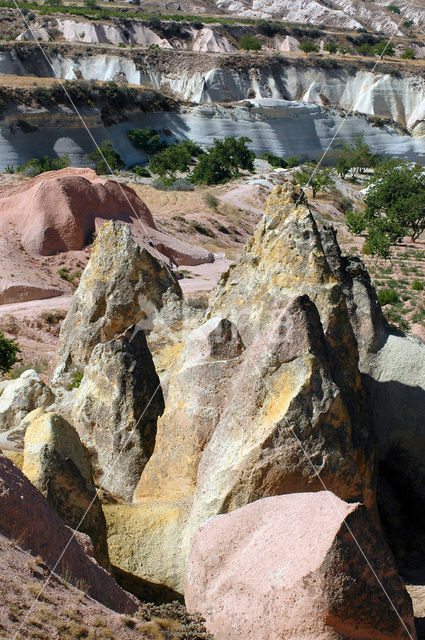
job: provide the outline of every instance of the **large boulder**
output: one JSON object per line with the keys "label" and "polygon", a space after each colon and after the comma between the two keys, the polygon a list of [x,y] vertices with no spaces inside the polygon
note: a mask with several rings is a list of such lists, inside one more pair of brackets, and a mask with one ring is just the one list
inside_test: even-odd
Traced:
{"label": "large boulder", "polygon": [[369,392],[372,415],[377,445],[378,469],[378,501],[382,523],[392,548],[400,564],[405,570],[425,565],[425,345],[421,340],[404,334],[388,324],[383,314],[366,268],[359,258],[342,256],[334,229],[325,227],[321,233],[323,247],[329,264],[345,295],[349,316],[359,347],[359,365],[364,385]]}
{"label": "large boulder", "polygon": [[52,412],[31,416],[26,427],[23,466],[23,472],[40,491],[66,524],[72,528],[80,530],[91,538],[94,547],[96,558],[101,565],[108,569],[109,565],[105,518],[93,481],[88,457],[75,429],[63,418]]}
{"label": "large boulder", "polygon": [[189,612],[200,612],[205,618],[207,628],[217,640],[231,640],[242,637],[247,640],[327,640],[360,638],[364,640],[403,640],[407,637],[415,638],[412,604],[394,564],[393,558],[383,538],[374,527],[364,506],[344,502],[331,493],[323,491],[318,493],[302,493],[263,499],[225,515],[219,515],[207,521],[196,534],[185,578],[185,601]]}
{"label": "large boulder", "polygon": [[151,213],[148,208],[132,188],[115,180],[111,180],[99,177],[92,169],[68,167],[58,171],[45,172],[26,182],[0,188],[0,231],[8,236],[10,226],[13,226],[15,235],[20,238],[23,248],[30,255],[53,255],[59,252],[79,250],[91,242],[94,234],[105,220],[118,220],[130,224],[137,234],[138,242],[144,247],[156,246],[161,253],[178,264],[186,264],[191,265],[214,261],[213,255],[207,250],[193,246],[158,230]]}
{"label": "large boulder", "polygon": [[130,228],[126,225],[110,221],[104,224],[100,229],[93,247],[90,259],[80,281],[67,315],[61,327],[59,345],[58,365],[52,379],[54,384],[64,384],[76,370],[81,371],[88,362],[96,344],[107,342],[127,329],[129,325],[144,321],[150,314],[150,322],[154,323],[156,314],[166,313],[166,308],[180,303],[182,296],[181,290],[176,278],[165,265],[135,243]]}
{"label": "large boulder", "polygon": [[5,431],[17,426],[26,415],[33,410],[40,407],[48,407],[54,402],[55,396],[51,390],[40,378],[36,371],[32,370],[26,370],[19,378],[5,381],[0,384],[0,431]]}
{"label": "large boulder", "polygon": [[125,613],[134,613],[139,605],[138,601],[120,588],[109,573],[99,566],[93,558],[93,550],[89,538],[81,533],[77,533],[65,525],[40,492],[35,488],[21,471],[6,456],[0,456],[0,508],[2,516],[0,520],[0,534],[15,541],[23,549],[31,551],[32,555],[38,556],[56,573],[65,577],[68,582],[77,586],[85,585],[88,595],[112,609]]}
{"label": "large boulder", "polygon": [[90,455],[96,483],[120,498],[130,500],[142,472],[154,449],[158,415],[163,413],[164,405],[161,387],[146,340],[144,332],[133,326],[124,334],[104,344],[98,344],[93,350],[76,396],[73,408],[73,421]]}

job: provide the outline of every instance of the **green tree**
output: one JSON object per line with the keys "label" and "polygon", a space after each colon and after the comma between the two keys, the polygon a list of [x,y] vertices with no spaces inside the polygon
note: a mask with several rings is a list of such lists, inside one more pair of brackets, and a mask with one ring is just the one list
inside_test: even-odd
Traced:
{"label": "green tree", "polygon": [[389,11],[397,14],[400,15],[400,8],[396,5],[387,5],[387,10]]}
{"label": "green tree", "polygon": [[177,171],[184,172],[189,171],[189,166],[192,160],[192,156],[190,152],[184,144],[175,143],[152,156],[148,167],[150,172],[157,175],[169,186],[175,181]]}
{"label": "green tree", "polygon": [[403,52],[400,57],[404,59],[415,59],[416,57],[413,48],[409,47],[407,47]]}
{"label": "green tree", "polygon": [[118,152],[115,151],[111,142],[108,140],[100,144],[98,148],[88,155],[89,160],[96,163],[96,172],[100,175],[102,175],[119,171],[125,168],[125,164]]}
{"label": "green tree", "polygon": [[354,233],[355,235],[359,235],[363,233],[366,229],[366,217],[364,212],[357,210],[352,210],[346,212],[346,225],[350,232]]}
{"label": "green tree", "polygon": [[267,153],[263,154],[263,159],[267,161],[272,167],[279,168],[286,168],[287,166],[287,162],[284,158],[277,155],[271,152],[265,152]]}
{"label": "green tree", "polygon": [[313,197],[315,197],[318,191],[327,191],[333,183],[333,180],[331,176],[331,169],[322,169],[313,164],[306,164],[301,167],[299,171],[295,174],[295,178],[298,184],[302,187],[311,187]]}
{"label": "green tree", "polygon": [[239,39],[239,49],[245,50],[249,50],[258,51],[262,49],[262,45],[259,39],[254,36],[248,34],[244,34]]}
{"label": "green tree", "polygon": [[339,175],[345,177],[351,170],[353,177],[358,172],[363,173],[366,168],[375,167],[381,160],[381,156],[373,152],[373,149],[364,140],[364,135],[361,133],[353,137],[355,141],[351,144],[345,143],[337,154],[336,170]]}
{"label": "green tree", "polygon": [[366,212],[370,227],[378,225],[380,230],[387,236],[392,245],[407,233],[410,233],[412,240],[415,241],[425,229],[425,173],[423,167],[404,162],[393,161],[387,162],[377,170],[365,198]]}
{"label": "green tree", "polygon": [[337,48],[336,44],[332,41],[328,41],[323,45],[323,49],[328,52],[332,54],[336,53],[337,49]]}
{"label": "green tree", "polygon": [[15,339],[7,339],[4,335],[0,330],[0,372],[3,374],[8,373],[16,363],[21,361],[18,355],[20,353],[20,349],[18,344]]}
{"label": "green tree", "polygon": [[313,43],[313,42],[309,40],[304,40],[306,41],[302,41],[299,45],[299,49],[306,54],[314,52],[318,52],[319,50],[318,46]]}
{"label": "green tree", "polygon": [[157,130],[148,127],[144,129],[131,129],[127,132],[127,136],[132,144],[137,148],[141,149],[149,155],[157,153],[170,145],[165,141],[161,141],[160,134]]}
{"label": "green tree", "polygon": [[391,42],[387,40],[382,40],[374,46],[374,50],[375,54],[382,58],[384,55],[387,56],[393,56],[395,55],[395,51],[394,44]]}
{"label": "green tree", "polygon": [[191,179],[194,183],[213,184],[218,184],[226,182],[238,174],[239,169],[253,171],[255,155],[246,145],[252,141],[246,137],[242,137],[237,140],[233,137],[227,137],[223,140],[215,139],[214,144],[206,153],[202,154],[198,163],[194,168]]}

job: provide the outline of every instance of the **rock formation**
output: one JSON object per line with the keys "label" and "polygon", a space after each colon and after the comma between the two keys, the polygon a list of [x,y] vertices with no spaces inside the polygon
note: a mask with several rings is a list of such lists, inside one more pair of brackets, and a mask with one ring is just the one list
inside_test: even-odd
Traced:
{"label": "rock formation", "polygon": [[157,419],[164,409],[162,390],[143,331],[133,326],[124,334],[104,344],[98,344],[93,350],[75,399],[73,410],[73,421],[90,455],[96,483],[120,498],[130,500],[142,472],[153,451],[155,440]]}
{"label": "rock formation", "polygon": [[29,424],[26,429],[23,467],[23,471],[28,478],[40,491],[62,519],[65,524],[88,535],[93,543],[96,558],[101,565],[109,569],[109,562],[106,533],[106,524],[102,508],[94,486],[88,457],[75,429],[60,416],[51,412],[39,414],[28,419]]}
{"label": "rock formation", "polygon": [[61,575],[66,576],[67,581],[75,585],[85,584],[89,595],[113,610],[128,613],[136,612],[138,601],[120,588],[114,581],[112,577],[93,560],[93,550],[88,537],[80,533],[76,534],[66,526],[41,494],[9,459],[0,455],[0,507],[2,515],[0,522],[0,533],[7,538],[17,541],[22,548],[30,551],[35,556],[40,556],[50,569]]}
{"label": "rock formation", "polygon": [[68,167],[62,170],[43,173],[31,180],[11,186],[0,188],[0,230],[5,236],[13,229],[14,235],[20,237],[23,247],[28,254],[39,255],[51,255],[61,252],[81,249],[91,242],[94,234],[105,220],[119,220],[130,224],[137,230],[139,243],[148,247],[150,242],[159,247],[161,252],[179,264],[196,264],[204,262],[211,262],[215,259],[209,252],[180,241],[158,230],[149,210],[132,188],[117,181],[99,178],[93,170]]}
{"label": "rock formation", "polygon": [[378,500],[382,522],[392,549],[401,565],[406,569],[425,566],[425,463],[425,345],[418,339],[405,335],[389,326],[383,315],[368,273],[364,265],[357,257],[342,257],[333,229],[325,228],[322,232],[322,241],[328,262],[344,293],[351,323],[359,345],[359,364],[364,386],[369,390],[372,415],[377,444],[378,468]]}
{"label": "rock formation", "polygon": [[102,226],[95,241],[89,262],[83,274],[69,310],[60,330],[58,366],[53,377],[54,384],[63,383],[69,373],[76,370],[81,371],[88,362],[93,349],[97,344],[106,342],[124,331],[131,325],[146,319],[147,315],[146,308],[150,315],[150,322],[154,322],[154,315],[162,311],[165,306],[178,305],[182,295],[180,287],[172,272],[145,249],[141,249],[133,240],[130,228],[126,225],[110,221]]}
{"label": "rock formation", "polygon": [[[357,504],[347,504],[329,492],[286,495],[260,500],[228,514],[210,519],[196,534],[185,578],[185,599],[188,610],[200,612],[205,616],[207,628],[217,640],[232,640],[236,638],[259,640],[286,638],[293,640],[333,640],[337,638],[361,638],[365,640],[402,640],[415,637],[411,601],[395,567],[391,553],[379,532],[374,528],[364,506]],[[355,541],[359,539],[370,566]],[[383,592],[378,579],[385,588],[387,595]]]}
{"label": "rock formation", "polygon": [[0,431],[5,431],[10,429],[19,425],[20,421],[30,412],[39,407],[47,407],[53,403],[55,398],[53,393],[49,387],[42,381],[36,371],[32,370],[26,370],[19,378],[0,382]]}
{"label": "rock formation", "polygon": [[[276,190],[269,200],[266,211],[241,259],[224,274],[213,296],[207,322],[188,337],[181,356],[170,378],[165,411],[159,422],[154,453],[146,466],[134,495],[138,510],[132,517],[140,520],[137,538],[138,556],[126,561],[126,569],[139,571],[143,556],[144,577],[159,581],[164,579],[164,573],[157,574],[159,564],[167,567],[169,586],[181,590],[183,573],[194,534],[201,524],[211,516],[232,510],[261,498],[286,493],[323,490],[324,486],[346,501],[364,503],[376,520],[374,451],[367,402],[357,364],[358,352],[343,293],[327,262],[315,222],[296,188],[290,185]],[[119,552],[119,507],[110,506],[105,515],[114,532],[113,560],[119,565],[125,554]],[[155,530],[142,520],[152,518],[149,508],[154,503],[161,514]]]}

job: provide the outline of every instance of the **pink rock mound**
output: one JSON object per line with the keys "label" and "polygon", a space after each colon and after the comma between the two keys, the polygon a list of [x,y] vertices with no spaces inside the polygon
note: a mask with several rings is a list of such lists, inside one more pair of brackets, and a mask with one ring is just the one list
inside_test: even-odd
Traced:
{"label": "pink rock mound", "polygon": [[213,262],[214,258],[208,251],[194,247],[158,230],[150,211],[132,188],[112,180],[100,178],[91,168],[69,168],[43,173],[29,181],[0,189],[0,234],[6,236],[11,232],[20,236],[25,252],[34,255],[51,255],[61,252],[79,250],[91,242],[94,232],[106,220],[119,220],[133,225],[139,242],[148,244],[150,239],[158,247],[160,252],[178,264],[194,265],[206,262]]}
{"label": "pink rock mound", "polygon": [[[281,640],[404,640],[415,637],[411,600],[397,573],[392,556],[380,534],[374,530],[364,505],[345,503],[329,491],[286,495],[262,499],[227,514],[214,517],[207,521],[196,534],[185,578],[185,599],[188,610],[200,612],[205,618],[207,628],[217,640]],[[350,534],[351,529],[401,617],[401,622]]]}
{"label": "pink rock mound", "polygon": [[88,594],[109,608],[119,612],[134,613],[138,607],[138,601],[119,587],[110,574],[100,567],[93,558],[93,550],[89,536],[79,533],[72,538],[73,531],[64,524],[39,491],[35,488],[18,468],[6,456],[0,456],[0,533],[7,538],[15,540],[23,549],[28,550],[34,555],[39,555],[50,568],[54,568],[64,549],[69,545],[54,572],[66,577],[67,581],[77,586],[84,584],[88,585]]}
{"label": "pink rock mound", "polygon": [[135,212],[148,227],[155,228],[155,224],[149,210],[131,188],[112,181],[100,179],[92,169],[65,168],[59,171],[47,172],[19,185],[5,188],[0,191],[0,225],[15,224],[25,249],[29,254],[44,255],[51,255],[58,252],[82,249],[90,240],[98,223],[111,218],[129,222],[136,217]]}

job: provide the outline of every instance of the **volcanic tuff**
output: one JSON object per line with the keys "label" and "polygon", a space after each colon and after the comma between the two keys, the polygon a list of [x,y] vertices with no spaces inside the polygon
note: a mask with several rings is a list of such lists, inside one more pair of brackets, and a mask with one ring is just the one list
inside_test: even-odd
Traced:
{"label": "volcanic tuff", "polygon": [[[108,505],[105,512],[113,541],[111,553],[115,563],[123,562],[128,570],[140,571],[141,565],[149,579],[167,581],[169,585],[180,590],[185,566],[194,533],[208,517],[235,509],[260,498],[285,493],[322,490],[315,470],[319,470],[325,486],[345,500],[364,502],[375,520],[375,462],[367,401],[357,365],[358,353],[343,293],[327,262],[317,227],[299,191],[291,184],[276,189],[269,200],[266,211],[241,259],[224,274],[213,295],[206,323],[189,335],[178,363],[171,374],[164,414],[159,420],[155,448],[133,497],[138,505],[121,534],[127,536],[130,528],[137,539],[138,554],[129,559],[125,552],[120,555],[120,523],[124,518],[123,507]],[[155,530],[146,524],[153,517],[149,507],[161,513]]]}

